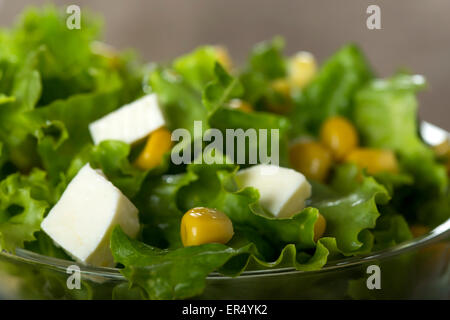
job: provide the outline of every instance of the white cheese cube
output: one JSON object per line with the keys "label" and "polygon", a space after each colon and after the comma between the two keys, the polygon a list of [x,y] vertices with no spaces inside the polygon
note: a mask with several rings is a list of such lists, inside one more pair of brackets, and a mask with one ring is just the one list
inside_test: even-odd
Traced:
{"label": "white cheese cube", "polygon": [[304,176],[304,175],[292,169],[279,167],[272,165],[260,164],[237,172],[237,180],[240,187],[253,187],[259,190],[260,196],[260,203],[264,208],[272,213],[276,218],[287,218],[301,211],[305,206],[305,200],[311,196],[311,186]]}
{"label": "white cheese cube", "polygon": [[110,247],[110,236],[114,226],[120,225],[124,232],[131,237],[135,237],[139,230],[138,210],[125,195],[109,181],[105,177],[101,171],[92,169],[88,163],[78,173],[69,184],[60,199],[43,221],[41,225],[42,230],[50,236],[54,242],[78,261],[87,264],[106,267],[113,267],[114,263]]}
{"label": "white cheese cube", "polygon": [[165,125],[165,122],[159,106],[156,94],[149,94],[129,104],[125,105],[118,109],[97,120],[89,125],[90,134],[95,144],[99,144],[102,140],[117,140],[132,144],[144,138],[157,129]]}

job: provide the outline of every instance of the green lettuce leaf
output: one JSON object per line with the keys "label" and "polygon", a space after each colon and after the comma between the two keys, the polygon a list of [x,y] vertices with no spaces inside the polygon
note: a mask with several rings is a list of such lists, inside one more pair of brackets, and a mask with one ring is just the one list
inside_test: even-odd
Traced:
{"label": "green lettuce leaf", "polygon": [[3,180],[4,177],[3,166],[7,161],[8,159],[6,154],[4,150],[3,144],[0,140],[0,180]]}
{"label": "green lettuce leaf", "polygon": [[41,105],[47,104],[57,99],[63,99],[75,94],[90,91],[96,86],[96,73],[92,72],[99,66],[99,61],[93,57],[91,50],[91,43],[98,36],[100,24],[98,18],[92,19],[88,12],[82,15],[82,22],[83,28],[79,30],[69,30],[66,25],[66,14],[52,6],[48,6],[41,9],[35,8],[30,8],[24,11],[12,32],[13,46],[17,59],[22,60],[26,59],[30,52],[37,52],[36,68],[41,72],[44,90],[40,100]]}
{"label": "green lettuce leaf", "polygon": [[387,79],[375,79],[357,93],[355,100],[356,104],[354,116],[355,123],[360,133],[363,145],[373,147],[393,149],[401,154],[408,155],[423,152],[427,152],[426,147],[417,134],[418,130],[417,125],[417,111],[418,103],[415,95],[418,90],[422,89],[425,85],[425,78],[416,75],[399,74]]}
{"label": "green lettuce leaf", "polygon": [[9,89],[4,88],[4,94],[8,96],[8,99],[4,99],[2,104],[0,104],[0,140],[4,142],[5,153],[8,153],[10,161],[18,168],[24,170],[28,170],[38,163],[37,154],[35,151],[35,143],[31,136],[35,126],[34,122],[26,117],[26,113],[33,110],[41,95],[42,86],[39,72],[33,68],[33,57],[32,55],[22,67],[13,67],[14,74],[11,78]]}
{"label": "green lettuce leaf", "polygon": [[15,101],[15,97],[9,96],[6,95],[2,93],[1,95],[0,93],[0,104],[3,104],[13,102]]}
{"label": "green lettuce leaf", "polygon": [[16,99],[10,95],[12,88],[14,80],[15,75],[17,72],[19,67],[17,61],[13,57],[9,58],[5,57],[0,57],[0,91],[2,98],[2,104],[8,102],[12,102]]}
{"label": "green lettuce leaf", "polygon": [[420,204],[417,210],[417,219],[419,223],[423,224],[432,228],[436,227],[441,224],[450,219],[450,191],[448,191],[446,195],[441,196]]}
{"label": "green lettuce leaf", "polygon": [[98,34],[99,26],[98,19],[91,19],[90,13],[82,14],[82,30],[68,30],[65,13],[51,6],[41,9],[31,8],[25,11],[13,29],[1,33],[0,41],[8,47],[0,57],[0,94],[2,98],[0,113],[0,139],[3,143],[11,163],[22,171],[28,171],[35,166],[42,166],[47,169],[52,180],[56,179],[60,172],[66,169],[71,159],[90,140],[87,125],[101,116],[136,97],[141,93],[140,82],[141,72],[136,69],[137,58],[130,60],[129,55],[122,55],[112,52],[97,53],[93,48],[93,41]]}
{"label": "green lettuce leaf", "polygon": [[[204,133],[208,128],[218,128],[224,135],[227,129],[241,129],[246,130],[250,128],[261,129],[280,129],[280,153],[281,163],[287,163],[287,134],[290,123],[286,118],[268,113],[261,113],[257,112],[246,114],[238,110],[220,107],[230,99],[240,95],[242,89],[237,78],[230,77],[220,65],[216,63],[215,75],[213,74],[213,81],[208,83],[203,92],[203,100],[199,92],[183,77],[169,69],[157,68],[149,75],[149,85],[158,96],[169,130],[184,128],[190,131],[192,140],[200,138],[194,135],[198,134],[193,130],[195,121],[201,121]],[[259,154],[258,149],[258,144],[250,146],[248,149],[256,150],[255,154]],[[269,139],[268,148],[272,145]]]}
{"label": "green lettuce leaf", "polygon": [[374,250],[381,250],[396,245],[413,238],[408,224],[402,215],[389,213],[391,214],[387,214],[381,215],[377,222],[376,228],[373,232],[375,241]]}
{"label": "green lettuce leaf", "polygon": [[165,175],[145,180],[139,193],[132,200],[139,210],[140,221],[144,224],[143,233],[143,240],[148,244],[162,248],[177,248],[181,247],[180,227],[181,219],[184,213],[177,207],[176,202],[177,193],[180,189],[196,179],[195,175],[187,173],[172,175]]}
{"label": "green lettuce leaf", "polygon": [[[219,129],[225,138],[227,133],[227,129],[242,130],[245,132],[249,129],[256,130],[257,140],[246,139],[245,144],[245,164],[251,164],[249,154],[257,155],[257,163],[266,163],[268,159],[262,159],[260,153],[261,141],[266,148],[268,157],[272,156],[272,146],[275,142],[274,148],[278,146],[278,157],[279,165],[284,166],[288,165],[288,134],[291,127],[290,121],[285,117],[265,112],[254,112],[248,113],[238,110],[226,108],[220,108],[210,116],[209,121],[210,127]],[[239,143],[234,143],[235,150],[225,150],[227,155],[234,154],[234,161],[237,162],[236,159],[238,152],[243,152],[242,148],[238,151]],[[260,130],[266,130],[267,134],[267,139],[260,141]],[[272,140],[272,129],[278,130],[278,138]]]}
{"label": "green lettuce leaf", "polygon": [[16,248],[23,248],[26,241],[31,241],[35,240],[34,234],[40,230],[40,225],[49,206],[49,199],[52,198],[48,183],[45,173],[39,170],[35,170],[28,176],[21,175],[17,173],[9,176],[0,183],[0,250],[6,250],[14,253]]}
{"label": "green lettuce leaf", "polygon": [[356,104],[354,116],[355,123],[360,133],[364,145],[372,147],[391,149],[398,153],[401,157],[401,161],[406,171],[411,172],[416,178],[415,183],[437,188],[441,191],[447,190],[447,179],[445,168],[437,163],[432,152],[419,138],[417,124],[417,101],[415,93],[425,85],[425,81],[422,76],[399,74],[391,78],[374,80],[356,94]]}
{"label": "green lettuce leaf", "polygon": [[202,46],[189,53],[174,60],[173,65],[173,69],[184,78],[184,81],[192,88],[201,92],[208,83],[214,80],[215,66],[217,62],[217,56],[215,48],[212,46]]}
{"label": "green lettuce leaf", "polygon": [[68,168],[71,161],[87,144],[91,143],[91,137],[88,128],[89,124],[120,106],[120,91],[116,86],[116,90],[105,92],[99,92],[77,95],[73,96],[66,100],[59,100],[45,107],[37,109],[29,115],[38,125],[34,132],[39,141],[38,146],[38,151],[44,166],[52,179],[58,178],[60,172],[64,172]]}
{"label": "green lettuce leaf", "polygon": [[258,73],[269,79],[275,79],[284,77],[286,74],[286,62],[283,55],[283,50],[285,45],[284,40],[280,37],[276,37],[270,41],[262,42],[254,46],[249,58],[249,67],[252,72]]}
{"label": "green lettuce leaf", "polygon": [[17,103],[17,111],[28,111],[33,109],[37,103],[40,97],[42,88],[41,81],[40,73],[36,70],[31,68],[29,65],[25,65],[15,76],[13,84],[11,95]]}
{"label": "green lettuce leaf", "polygon": [[307,253],[303,251],[298,251],[295,245],[289,244],[284,247],[279,256],[275,261],[268,262],[258,258],[257,254],[252,254],[247,263],[246,269],[251,270],[274,268],[294,268],[300,271],[312,271],[321,269],[333,256],[338,256],[340,252],[336,244],[336,239],[331,237],[325,237],[320,239],[319,239],[313,255]]}
{"label": "green lettuce leaf", "polygon": [[394,173],[384,171],[386,172],[381,172],[374,175],[375,179],[381,184],[388,190],[391,197],[394,197],[395,190],[398,190],[399,188],[408,187],[412,186],[414,182],[414,177],[411,175],[403,172],[399,173]]}
{"label": "green lettuce leaf", "polygon": [[[17,53],[15,52],[15,48],[13,42],[13,38],[8,30],[1,28],[0,29],[0,46],[2,49],[0,52],[0,61],[11,61],[15,60],[15,56]],[[4,74],[0,73],[0,79],[5,79]],[[3,87],[4,83],[0,86],[1,89]]]}
{"label": "green lettuce leaf", "polygon": [[101,168],[104,173],[113,184],[117,187],[127,196],[131,198],[139,191],[144,180],[148,173],[148,171],[141,170],[131,165],[129,161],[130,147],[129,145],[120,141],[103,141],[98,145],[93,147],[92,151],[89,158],[89,161],[94,168]]}
{"label": "green lettuce leaf", "polygon": [[227,276],[237,276],[249,265],[257,265],[261,268],[268,268],[288,266],[293,266],[300,270],[315,270],[320,268],[324,265],[331,250],[336,248],[334,239],[328,238],[321,239],[313,256],[304,258],[302,263],[298,262],[296,249],[294,245],[289,245],[284,248],[276,261],[272,262],[266,262],[259,259],[255,248],[252,244],[239,248],[234,248],[219,244],[207,244],[170,250],[164,250],[153,247],[127,237],[120,227],[116,227],[113,231],[111,238],[111,247],[115,261],[125,266],[120,272],[130,281],[131,285],[144,289],[150,299],[180,299],[193,297],[202,293],[206,284],[206,277],[215,270]]}
{"label": "green lettuce leaf", "polygon": [[[423,77],[415,75],[398,74],[388,79],[375,79],[358,92],[355,99],[356,103],[354,119],[360,133],[363,144],[370,147],[391,149],[398,153],[401,170],[413,177],[413,184],[394,186],[395,196],[393,200],[393,205],[396,211],[402,213],[410,220],[417,220],[420,211],[420,220],[430,226],[439,221],[444,222],[450,215],[450,210],[445,206],[448,189],[448,179],[445,168],[435,158],[433,151],[423,143],[418,134],[417,119],[417,105],[416,92],[425,85]],[[434,215],[434,206],[438,206],[440,214]],[[441,217],[435,220],[436,215]]]}
{"label": "green lettuce leaf", "polygon": [[354,106],[354,96],[358,89],[365,85],[372,77],[372,71],[366,59],[360,49],[354,45],[348,45],[343,47],[339,50],[323,64],[314,80],[303,90],[295,97],[295,106],[290,116],[294,124],[292,134],[294,136],[305,133],[317,134],[321,124],[326,118],[337,115],[349,117],[352,115]]}
{"label": "green lettuce leaf", "polygon": [[344,165],[337,168],[337,172],[334,177],[331,183],[332,189],[314,183],[312,193],[311,206],[318,208],[321,214],[325,217],[327,224],[325,235],[335,237],[339,250],[347,255],[352,254],[360,254],[370,252],[373,242],[373,237],[369,229],[375,228],[377,219],[380,215],[377,204],[386,204],[390,198],[388,191],[373,178],[362,175],[360,171],[353,165]]}
{"label": "green lettuce leaf", "polygon": [[270,41],[261,42],[255,46],[250,54],[247,65],[239,77],[244,87],[244,92],[243,99],[258,109],[267,110],[268,105],[281,105],[285,103],[289,103],[283,95],[278,93],[271,85],[274,80],[284,78],[287,72],[285,57],[283,56],[284,40],[280,37],[276,37]]}
{"label": "green lettuce leaf", "polygon": [[188,247],[170,251],[156,248],[128,238],[118,226],[113,231],[111,238],[111,247],[115,261],[122,264],[126,267],[120,271],[132,284],[136,283],[145,289],[150,299],[179,299],[191,297],[200,294],[204,288],[206,276],[223,265],[232,257],[241,254],[245,254],[246,248],[240,250],[233,249],[221,244],[207,244],[199,246]]}
{"label": "green lettuce leaf", "polygon": [[67,28],[66,23],[66,16],[64,12],[52,6],[47,6],[41,9],[33,7],[30,7],[23,12],[18,22],[12,32],[17,51],[20,58],[26,56],[28,52],[32,51],[40,46],[47,46],[54,57],[55,61],[62,64],[59,68],[64,69],[71,73],[80,66],[84,66],[90,64],[89,60],[91,55],[90,44],[98,35],[101,22],[98,17],[91,19],[92,15],[91,13],[82,16],[82,20],[83,28],[78,31],[74,31]]}
{"label": "green lettuce leaf", "polygon": [[215,80],[210,83],[204,88],[202,100],[204,105],[211,114],[217,109],[233,98],[236,98],[242,95],[243,91],[243,87],[237,78],[231,77],[219,63],[216,63],[214,70],[215,76]]}
{"label": "green lettuce leaf", "polygon": [[202,121],[205,127],[207,123],[207,111],[201,101],[201,94],[184,81],[184,79],[174,74],[171,70],[158,68],[151,73],[149,81],[152,90],[158,95],[158,99],[161,105],[162,111],[166,120],[166,125],[170,131],[180,128],[184,128],[190,131],[192,136],[194,133],[194,121]]}

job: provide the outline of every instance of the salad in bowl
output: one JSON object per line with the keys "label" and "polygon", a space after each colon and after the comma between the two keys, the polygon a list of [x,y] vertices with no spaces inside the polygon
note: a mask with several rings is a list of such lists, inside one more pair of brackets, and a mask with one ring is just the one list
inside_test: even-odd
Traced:
{"label": "salad in bowl", "polygon": [[23,256],[64,261],[64,266],[76,266],[114,274],[129,282],[114,292],[129,292],[150,299],[179,299],[195,297],[203,293],[210,277],[223,277],[237,281],[242,274],[275,271],[316,272],[345,259],[352,261],[407,243],[448,221],[450,214],[449,178],[450,148],[448,137],[435,147],[425,143],[419,132],[416,93],[427,85],[424,76],[401,72],[384,79],[378,78],[360,48],[353,44],[343,46],[319,65],[312,53],[304,51],[288,56],[283,53],[284,41],[280,37],[255,45],[243,66],[237,66],[223,46],[204,45],[171,61],[144,64],[131,52],[120,52],[98,41],[99,24],[95,18],[83,17],[81,30],[67,30],[64,18],[55,8],[27,9],[13,28],[0,30],[0,250],[5,257]]}

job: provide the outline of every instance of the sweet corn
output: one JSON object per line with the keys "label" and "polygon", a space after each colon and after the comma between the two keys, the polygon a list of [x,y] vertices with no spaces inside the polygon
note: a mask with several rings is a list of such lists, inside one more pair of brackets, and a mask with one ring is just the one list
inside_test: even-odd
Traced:
{"label": "sweet corn", "polygon": [[412,225],[410,228],[412,234],[414,238],[419,237],[423,235],[424,235],[430,231],[430,228],[422,225],[418,225]]}
{"label": "sweet corn", "polygon": [[112,46],[102,42],[98,41],[94,41],[91,45],[91,49],[94,54],[103,57],[111,68],[115,69],[119,68],[122,62],[121,63],[120,53]]}
{"label": "sweet corn", "polygon": [[331,156],[329,151],[319,143],[311,141],[309,142],[302,142],[296,144],[290,148],[290,162],[294,169],[304,174],[307,178],[319,181],[323,181],[327,178],[332,162]]}
{"label": "sweet corn", "polygon": [[450,176],[450,139],[447,139],[447,140],[438,145],[433,147],[433,149],[436,155],[437,156],[445,161],[444,164],[446,168],[447,172],[447,175]]}
{"label": "sweet corn", "polygon": [[214,209],[202,207],[198,207],[189,210],[184,215],[181,222],[181,238],[184,246],[192,246],[210,243],[219,243],[226,244],[233,236],[234,232],[231,220],[223,213]]}
{"label": "sweet corn", "polygon": [[316,61],[314,57],[311,53],[307,52],[299,52],[291,58],[289,64],[289,78],[291,83],[298,88],[302,88],[309,84],[316,74],[317,72],[317,65]]}
{"label": "sweet corn", "polygon": [[314,241],[316,242],[321,238],[325,231],[326,227],[326,221],[324,217],[319,213],[319,214],[314,226]]}
{"label": "sweet corn", "polygon": [[253,107],[248,103],[242,100],[238,99],[232,99],[229,104],[229,106],[233,109],[241,110],[242,111],[247,112],[251,112],[253,111]]}
{"label": "sweet corn", "polygon": [[279,114],[286,114],[292,109],[292,105],[290,99],[290,95],[291,85],[288,79],[280,78],[281,79],[274,80],[271,84],[272,89],[274,90],[283,97],[280,102],[276,103],[277,104],[271,103],[268,104],[268,109],[272,112]]}
{"label": "sweet corn", "polygon": [[146,170],[152,169],[160,164],[162,160],[163,155],[170,150],[172,146],[171,135],[170,131],[164,128],[161,128],[151,133],[142,152],[136,160],[135,165],[141,169]]}
{"label": "sweet corn", "polygon": [[290,96],[290,92],[291,86],[289,80],[284,78],[274,80],[271,84],[271,87],[276,91],[286,97],[288,97]]}
{"label": "sweet corn", "polygon": [[450,139],[448,139],[438,145],[434,146],[433,149],[435,153],[438,157],[445,157],[449,156],[450,158]]}
{"label": "sweet corn", "polygon": [[396,173],[398,170],[398,165],[397,160],[395,155],[392,151],[388,150],[379,149],[359,148],[352,151],[346,158],[346,162],[354,163],[360,167],[367,169],[368,174],[375,174],[383,171]]}
{"label": "sweet corn", "polygon": [[223,67],[226,71],[230,72],[233,68],[233,65],[232,60],[226,48],[222,46],[215,46],[215,49],[217,60]]}
{"label": "sweet corn", "polygon": [[358,137],[357,132],[354,126],[348,120],[344,118],[339,116],[335,116],[328,119],[324,122],[321,128],[320,135],[321,142],[330,149],[334,158],[339,161],[343,159],[347,156],[349,152],[356,148],[358,144]]}

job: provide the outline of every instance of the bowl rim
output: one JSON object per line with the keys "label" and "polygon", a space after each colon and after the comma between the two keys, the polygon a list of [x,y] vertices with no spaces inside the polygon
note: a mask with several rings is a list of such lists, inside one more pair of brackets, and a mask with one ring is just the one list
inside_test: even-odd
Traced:
{"label": "bowl rim", "polygon": [[[323,272],[327,272],[338,269],[343,269],[351,266],[360,265],[376,260],[380,260],[395,256],[404,253],[450,238],[450,218],[443,223],[433,229],[426,234],[385,249],[362,255],[348,257],[328,262],[325,266],[318,270],[304,271],[298,270],[293,267],[289,267],[244,271],[240,273],[238,278],[262,277],[292,274],[315,274]],[[126,279],[120,272],[120,268],[115,268],[99,267],[86,265],[73,261],[46,256],[23,249],[17,249],[15,254],[1,250],[0,255],[10,260],[17,262],[38,265],[58,271],[67,273],[67,268],[74,265],[78,266],[82,275],[91,278],[101,278],[105,280],[126,281]],[[225,276],[217,272],[213,272],[207,278],[207,280],[214,280],[236,278],[236,277]]]}

